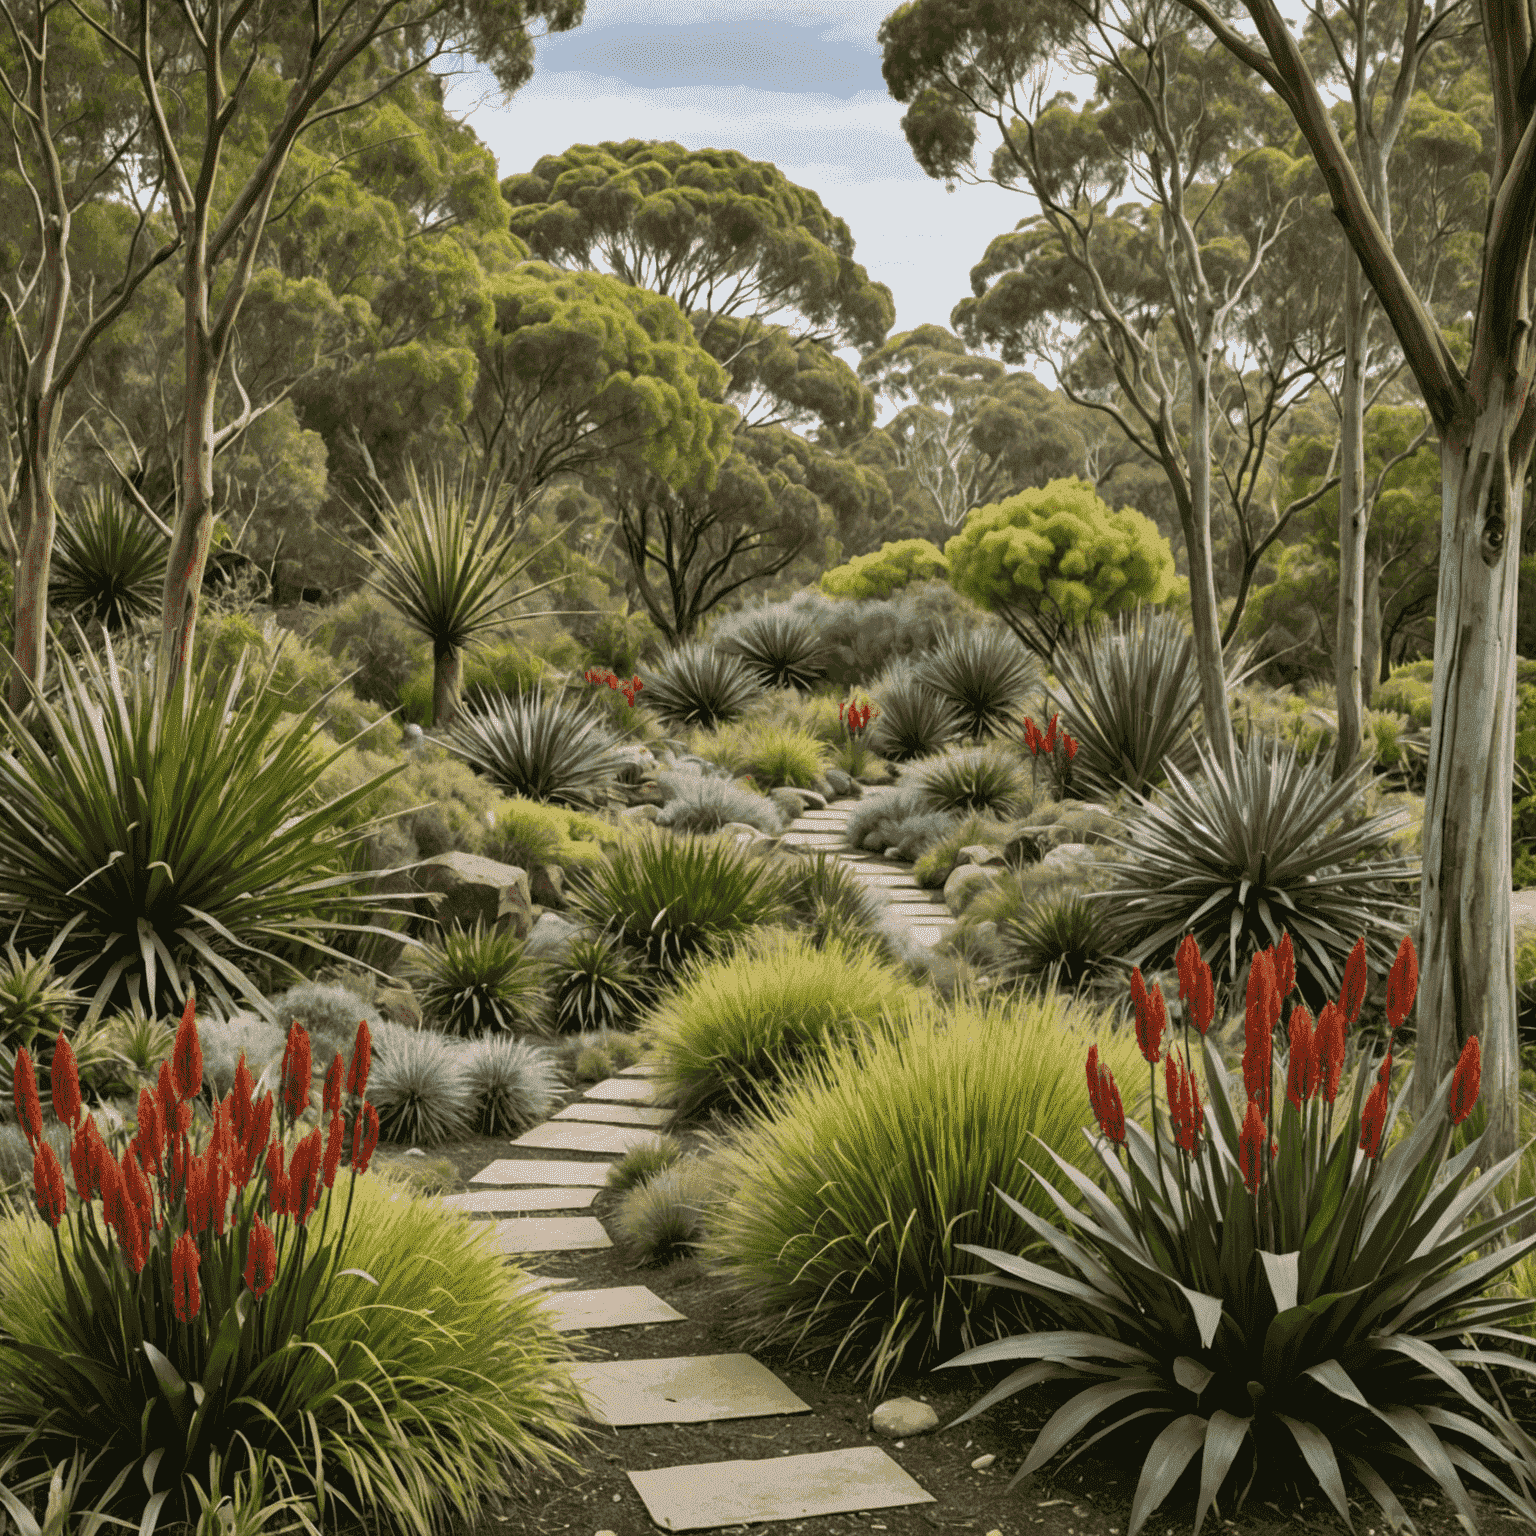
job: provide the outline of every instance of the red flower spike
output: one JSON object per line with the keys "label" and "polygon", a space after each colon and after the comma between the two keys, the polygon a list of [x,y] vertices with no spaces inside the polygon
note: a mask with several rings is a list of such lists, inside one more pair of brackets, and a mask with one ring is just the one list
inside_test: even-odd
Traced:
{"label": "red flower spike", "polygon": [[140,1159],[148,1172],[151,1168],[158,1173],[162,1170],[165,1145],[165,1127],[157,1097],[146,1088],[140,1090],[137,1115],[136,1138]]}
{"label": "red flower spike", "polygon": [[1123,1146],[1125,1142],[1125,1118],[1120,1094],[1112,1073],[1099,1062],[1097,1045],[1090,1047],[1087,1063],[1087,1071],[1090,1102],[1102,1133],[1114,1146]]}
{"label": "red flower spike", "polygon": [[1285,999],[1289,997],[1295,985],[1295,967],[1293,946],[1289,931],[1282,935],[1278,946],[1272,946],[1272,952],[1277,999],[1282,1006]]}
{"label": "red flower spike", "polygon": [[35,1152],[42,1138],[41,1113],[33,1061],[27,1047],[21,1046],[17,1052],[13,1069],[13,1096],[18,1120],[30,1147]]}
{"label": "red flower spike", "polygon": [[360,1098],[364,1096],[371,1067],[371,1032],[366,1019],[359,1022],[345,1083],[346,1093]]}
{"label": "red flower spike", "polygon": [[1166,1059],[1165,1075],[1170,1114],[1176,1142],[1184,1152],[1194,1155],[1203,1127],[1203,1107],[1200,1102],[1197,1086],[1191,1074],[1180,1059],[1176,1051],[1170,1050]]}
{"label": "red flower spike", "polygon": [[1137,1043],[1145,1059],[1154,1066],[1161,1058],[1162,1035],[1166,1024],[1166,1015],[1160,987],[1154,985],[1150,992],[1146,990],[1139,968],[1133,969],[1131,981]]}
{"label": "red flower spike", "polygon": [[296,1120],[309,1108],[312,1090],[312,1075],[311,1047],[308,1033],[298,1021],[293,1021],[288,1033],[281,1070],[281,1091],[284,1108],[289,1121]]}
{"label": "red flower spike", "polygon": [[1215,1003],[1212,973],[1202,957],[1195,936],[1190,932],[1180,943],[1176,957],[1176,963],[1180,980],[1179,995],[1186,1005],[1186,1015],[1203,1037],[1214,1020]]}
{"label": "red flower spike", "polygon": [[1257,1033],[1244,1050],[1242,1062],[1246,1095],[1250,1101],[1258,1104],[1261,1115],[1268,1117],[1270,1106],[1272,1059],[1272,1036],[1266,1031]]}
{"label": "red flower spike", "polygon": [[190,1232],[184,1230],[177,1239],[171,1253],[173,1305],[176,1318],[183,1324],[190,1324],[197,1316],[201,1306],[199,1278],[200,1250]]}
{"label": "red flower spike", "polygon": [[276,1276],[277,1257],[274,1237],[269,1226],[258,1216],[252,1222],[243,1277],[245,1285],[260,1300],[270,1288]]}
{"label": "red flower spike", "polygon": [[176,1095],[169,1060],[162,1060],[157,1078],[156,1095],[167,1140],[174,1139],[178,1134],[179,1117],[177,1111],[179,1101]]}
{"label": "red flower spike", "polygon": [[92,1176],[93,1161],[92,1152],[93,1139],[97,1133],[94,1119],[87,1115],[82,1120],[71,1141],[69,1154],[71,1170],[77,1193],[82,1201],[89,1202],[96,1191]]}
{"label": "red flower spike", "polygon": [[1346,963],[1339,1001],[1339,1007],[1345,1018],[1346,1024],[1352,1026],[1358,1021],[1367,988],[1367,971],[1364,941],[1360,937],[1352,950]]}
{"label": "red flower spike", "polygon": [[33,1172],[35,1197],[38,1211],[55,1230],[66,1210],[66,1190],[62,1168],[50,1144],[40,1139],[35,1150]]}
{"label": "red flower spike", "polygon": [[1239,1137],[1238,1156],[1240,1170],[1246,1186],[1250,1193],[1256,1193],[1262,1178],[1264,1169],[1263,1153],[1267,1138],[1264,1122],[1257,1101],[1250,1100]]}
{"label": "red flower spike", "polygon": [[99,1137],[92,1145],[92,1181],[100,1188],[103,1221],[121,1234],[124,1227],[137,1221],[137,1212],[130,1209],[127,1191],[121,1167]]}
{"label": "red flower spike", "polygon": [[186,1228],[199,1238],[207,1231],[212,1221],[213,1187],[212,1175],[207,1154],[193,1155],[189,1163],[186,1178]]}
{"label": "red flower spike", "polygon": [[339,1112],[345,1074],[345,1066],[341,1053],[337,1052],[327,1072],[324,1083],[322,1102],[324,1113],[329,1116]]}
{"label": "red flower spike", "polygon": [[235,1125],[237,1136],[244,1136],[249,1120],[249,1114],[254,1102],[255,1084],[247,1066],[245,1054],[242,1050],[235,1072],[231,1092],[237,1114]]}
{"label": "red flower spike", "polygon": [[124,1180],[124,1185],[130,1206],[137,1214],[142,1224],[148,1224],[153,1217],[153,1194],[147,1177],[136,1155],[130,1146],[125,1152],[120,1162]]}
{"label": "red flower spike", "polygon": [[1310,1013],[1303,1004],[1297,1004],[1292,1011],[1289,1022],[1289,1049],[1287,1073],[1287,1099],[1296,1110],[1301,1111],[1305,1103],[1317,1090],[1317,1074],[1314,1069],[1314,1024]]}
{"label": "red flower spike", "polygon": [[275,1102],[271,1090],[267,1090],[260,1101],[251,1109],[242,1139],[236,1146],[232,1174],[235,1184],[242,1189],[249,1182],[267,1146]]}
{"label": "red flower spike", "polygon": [[1324,1004],[1318,1019],[1314,1035],[1314,1056],[1319,1064],[1321,1092],[1326,1102],[1331,1106],[1336,1100],[1345,1058],[1346,1028],[1343,1015],[1333,1001]]}
{"label": "red flower spike", "polygon": [[1387,1112],[1388,1083],[1380,1079],[1373,1087],[1367,1097],[1361,1113],[1361,1124],[1360,1147],[1369,1159],[1375,1159],[1378,1155]]}
{"label": "red flower spike", "polygon": [[1257,952],[1251,962],[1246,991],[1245,1008],[1245,1038],[1250,1046],[1258,1036],[1271,1034],[1280,1014],[1280,999],[1277,993],[1273,955],[1267,950]]}
{"label": "red flower spike", "polygon": [[345,1133],[345,1125],[342,1117],[338,1111],[331,1119],[324,1148],[322,1167],[322,1181],[325,1189],[329,1190],[333,1187],[342,1152]]}
{"label": "red flower spike", "polygon": [[171,1057],[171,1081],[177,1097],[182,1102],[191,1100],[202,1088],[203,1066],[202,1053],[195,1023],[195,999],[189,999],[184,1009],[176,1035]]}
{"label": "red flower spike", "polygon": [[1078,744],[1077,740],[1064,733],[1065,746],[1069,762],[1075,758],[1078,748]]}
{"label": "red flower spike", "polygon": [[1476,1104],[1480,1090],[1480,1048],[1478,1036],[1468,1036],[1453,1074],[1449,1098],[1451,1125],[1460,1125],[1468,1118]]}
{"label": "red flower spike", "polygon": [[1417,957],[1411,938],[1404,935],[1387,979],[1387,1015],[1390,1028],[1396,1030],[1412,1009],[1416,995],[1418,975]]}
{"label": "red flower spike", "polygon": [[305,1226],[319,1200],[322,1153],[322,1137],[318,1126],[295,1146],[289,1172],[289,1213],[298,1225]]}
{"label": "red flower spike", "polygon": [[58,1033],[50,1066],[50,1085],[52,1102],[55,1114],[60,1122],[73,1128],[81,1112],[81,1098],[76,1058],[72,1047],[61,1029]]}
{"label": "red flower spike", "polygon": [[366,1172],[377,1143],[379,1134],[379,1123],[377,1111],[371,1102],[365,1101],[359,1114],[354,1121],[350,1160],[352,1168],[358,1175]]}

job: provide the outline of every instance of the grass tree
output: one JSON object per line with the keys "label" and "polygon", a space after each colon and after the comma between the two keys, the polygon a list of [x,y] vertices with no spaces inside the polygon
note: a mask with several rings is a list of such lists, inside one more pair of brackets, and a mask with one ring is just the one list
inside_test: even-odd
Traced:
{"label": "grass tree", "polygon": [[[492,627],[508,621],[517,602],[562,578],[519,590],[513,583],[548,544],[521,556],[512,532],[501,531],[508,493],[490,479],[473,485],[463,473],[451,481],[439,467],[424,484],[413,465],[407,472],[407,495],[401,501],[380,490],[380,522],[369,583],[432,643],[434,660],[433,727],[439,731],[451,725],[458,711],[464,649]],[[548,615],[520,613],[519,619]]]}

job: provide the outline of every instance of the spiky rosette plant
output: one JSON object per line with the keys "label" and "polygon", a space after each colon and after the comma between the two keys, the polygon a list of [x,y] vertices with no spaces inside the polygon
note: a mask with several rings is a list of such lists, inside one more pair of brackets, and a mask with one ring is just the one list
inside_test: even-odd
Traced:
{"label": "spiky rosette plant", "polygon": [[915,681],[934,692],[959,714],[964,735],[974,742],[1001,732],[1027,697],[1038,690],[1041,678],[1039,663],[1010,631],[999,627],[950,631],[913,669]]}
{"label": "spiky rosette plant", "polygon": [[[1490,1285],[1536,1244],[1536,1237],[1499,1247],[1501,1236],[1536,1210],[1536,1198],[1488,1216],[1486,1203],[1519,1156],[1486,1167],[1481,1134],[1453,1154],[1453,1133],[1472,1113],[1479,1091],[1479,1045],[1473,1036],[1424,1113],[1394,1145],[1393,1125],[1410,1083],[1393,1084],[1395,1032],[1413,1005],[1418,970],[1412,943],[1404,937],[1387,982],[1388,1047],[1379,1060],[1365,1041],[1349,1042],[1367,989],[1364,942],[1350,953],[1340,994],[1315,1020],[1302,1002],[1285,1009],[1296,980],[1290,942],[1258,953],[1248,975],[1242,1096],[1237,1098],[1208,1032],[1216,1011],[1212,975],[1191,935],[1178,951],[1183,1039],[1164,1048],[1167,1017],[1161,990],[1132,974],[1137,1039],[1155,1084],[1161,1062],[1168,1104],[1149,1130],[1125,1117],[1115,1079],[1090,1050],[1087,1067],[1105,1186],[1051,1154],[1082,1200],[1081,1209],[1048,1188],[1060,1221],[1045,1220],[998,1192],[1053,1252],[1056,1268],[964,1243],[999,1272],[967,1277],[1026,1293],[1060,1326],[972,1348],[947,1365],[1020,1364],[956,1423],[1037,1382],[1083,1383],[1044,1425],[1017,1475],[1030,1476],[1091,1426],[1150,1438],[1131,1505],[1127,1536],[1135,1536],[1199,1456],[1196,1536],[1215,1500],[1241,1499],[1257,1473],[1310,1479],[1352,1529],[1344,1474],[1351,1471],[1393,1527],[1413,1527],[1392,1488],[1405,1466],[1435,1482],[1469,1529],[1477,1529],[1465,1477],[1491,1489],[1529,1518],[1535,1517],[1505,1416],[1479,1392],[1471,1367],[1491,1365],[1536,1375],[1536,1364],[1501,1347],[1521,1337],[1499,1326],[1528,1312],[1533,1303],[1490,1296]],[[1197,1035],[1209,1104],[1194,1068]],[[1353,1090],[1339,1095],[1353,1055]],[[1276,1059],[1276,1028],[1289,1049]]]}
{"label": "spiky rosette plant", "polygon": [[826,671],[825,648],[815,621],[806,612],[784,608],[772,608],[747,617],[731,635],[720,642],[719,650],[741,657],[750,673],[765,688],[794,688],[809,690]]}

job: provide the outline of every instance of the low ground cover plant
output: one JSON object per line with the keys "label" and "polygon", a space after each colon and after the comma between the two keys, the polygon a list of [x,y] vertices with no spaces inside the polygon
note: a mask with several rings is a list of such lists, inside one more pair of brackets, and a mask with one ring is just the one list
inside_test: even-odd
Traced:
{"label": "low ground cover plant", "polygon": [[902,859],[916,860],[930,847],[949,834],[958,820],[957,813],[925,804],[918,786],[908,784],[891,793],[863,800],[850,814],[845,835],[850,847],[880,853],[894,846]]}
{"label": "low ground cover plant", "polygon": [[738,775],[748,775],[759,788],[794,787],[813,788],[822,781],[829,759],[824,741],[802,727],[758,719],[718,727],[709,732],[696,732],[689,743],[693,753]]}
{"label": "low ground cover plant", "polygon": [[704,1241],[709,1212],[719,1201],[718,1178],[709,1159],[697,1156],[683,1156],[627,1189],[612,1220],[619,1244],[640,1265],[661,1265],[695,1253]]}
{"label": "low ground cover plant", "polygon": [[784,815],[772,799],[736,781],[696,772],[668,772],[658,775],[658,785],[668,800],[655,819],[657,825],[679,833],[708,834],[716,832],[730,823],[741,823],[770,835],[781,832],[785,825]]}

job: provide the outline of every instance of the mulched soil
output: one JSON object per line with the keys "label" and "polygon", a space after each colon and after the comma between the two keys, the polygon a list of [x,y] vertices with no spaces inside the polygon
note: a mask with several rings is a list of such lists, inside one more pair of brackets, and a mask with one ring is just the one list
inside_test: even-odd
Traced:
{"label": "mulched soil", "polygon": [[[524,1479],[497,1510],[487,1510],[469,1536],[549,1536],[570,1531],[578,1536],[648,1536],[657,1530],[625,1471],[833,1450],[878,1443],[937,1501],[930,1505],[730,1528],[770,1536],[843,1536],[855,1531],[888,1531],[894,1536],[925,1536],[933,1530],[973,1531],[986,1536],[1123,1536],[1140,1460],[1089,1453],[1056,1475],[1042,1474],[1010,1491],[1009,1484],[1054,1404],[1043,1392],[1019,1395],[956,1429],[946,1427],[997,1379],[966,1370],[895,1379],[873,1400],[841,1368],[829,1377],[770,1349],[753,1352],[811,1407],[810,1414],[678,1426],[594,1427],[579,1468],[556,1478]],[[729,1353],[742,1349],[725,1286],[693,1258],[644,1269],[618,1249],[529,1255],[526,1267],[543,1275],[575,1277],[580,1288],[644,1284],[687,1316],[686,1322],[594,1331],[574,1346],[585,1359],[632,1359]],[[1345,1529],[1323,1500],[1281,1495],[1252,1499],[1235,1518],[1209,1517],[1205,1532],[1248,1536],[1297,1536],[1298,1530],[1331,1536]],[[902,1395],[927,1401],[940,1417],[938,1431],[901,1442],[886,1441],[869,1430],[869,1414],[877,1402]],[[1432,1485],[1396,1490],[1424,1536],[1462,1536],[1462,1527]],[[509,1155],[504,1139],[470,1138],[431,1150],[454,1165],[461,1186],[492,1159]],[[1145,1526],[1145,1536],[1181,1536],[1193,1527],[1194,1493],[1192,1478]],[[1494,1502],[1476,1498],[1480,1529],[1491,1536],[1530,1527]],[[1355,1532],[1373,1536],[1385,1530],[1374,1502],[1355,1509]],[[600,1189],[590,1211],[601,1220],[612,1216],[618,1197]],[[972,1460],[991,1454],[991,1466],[973,1470]]]}

